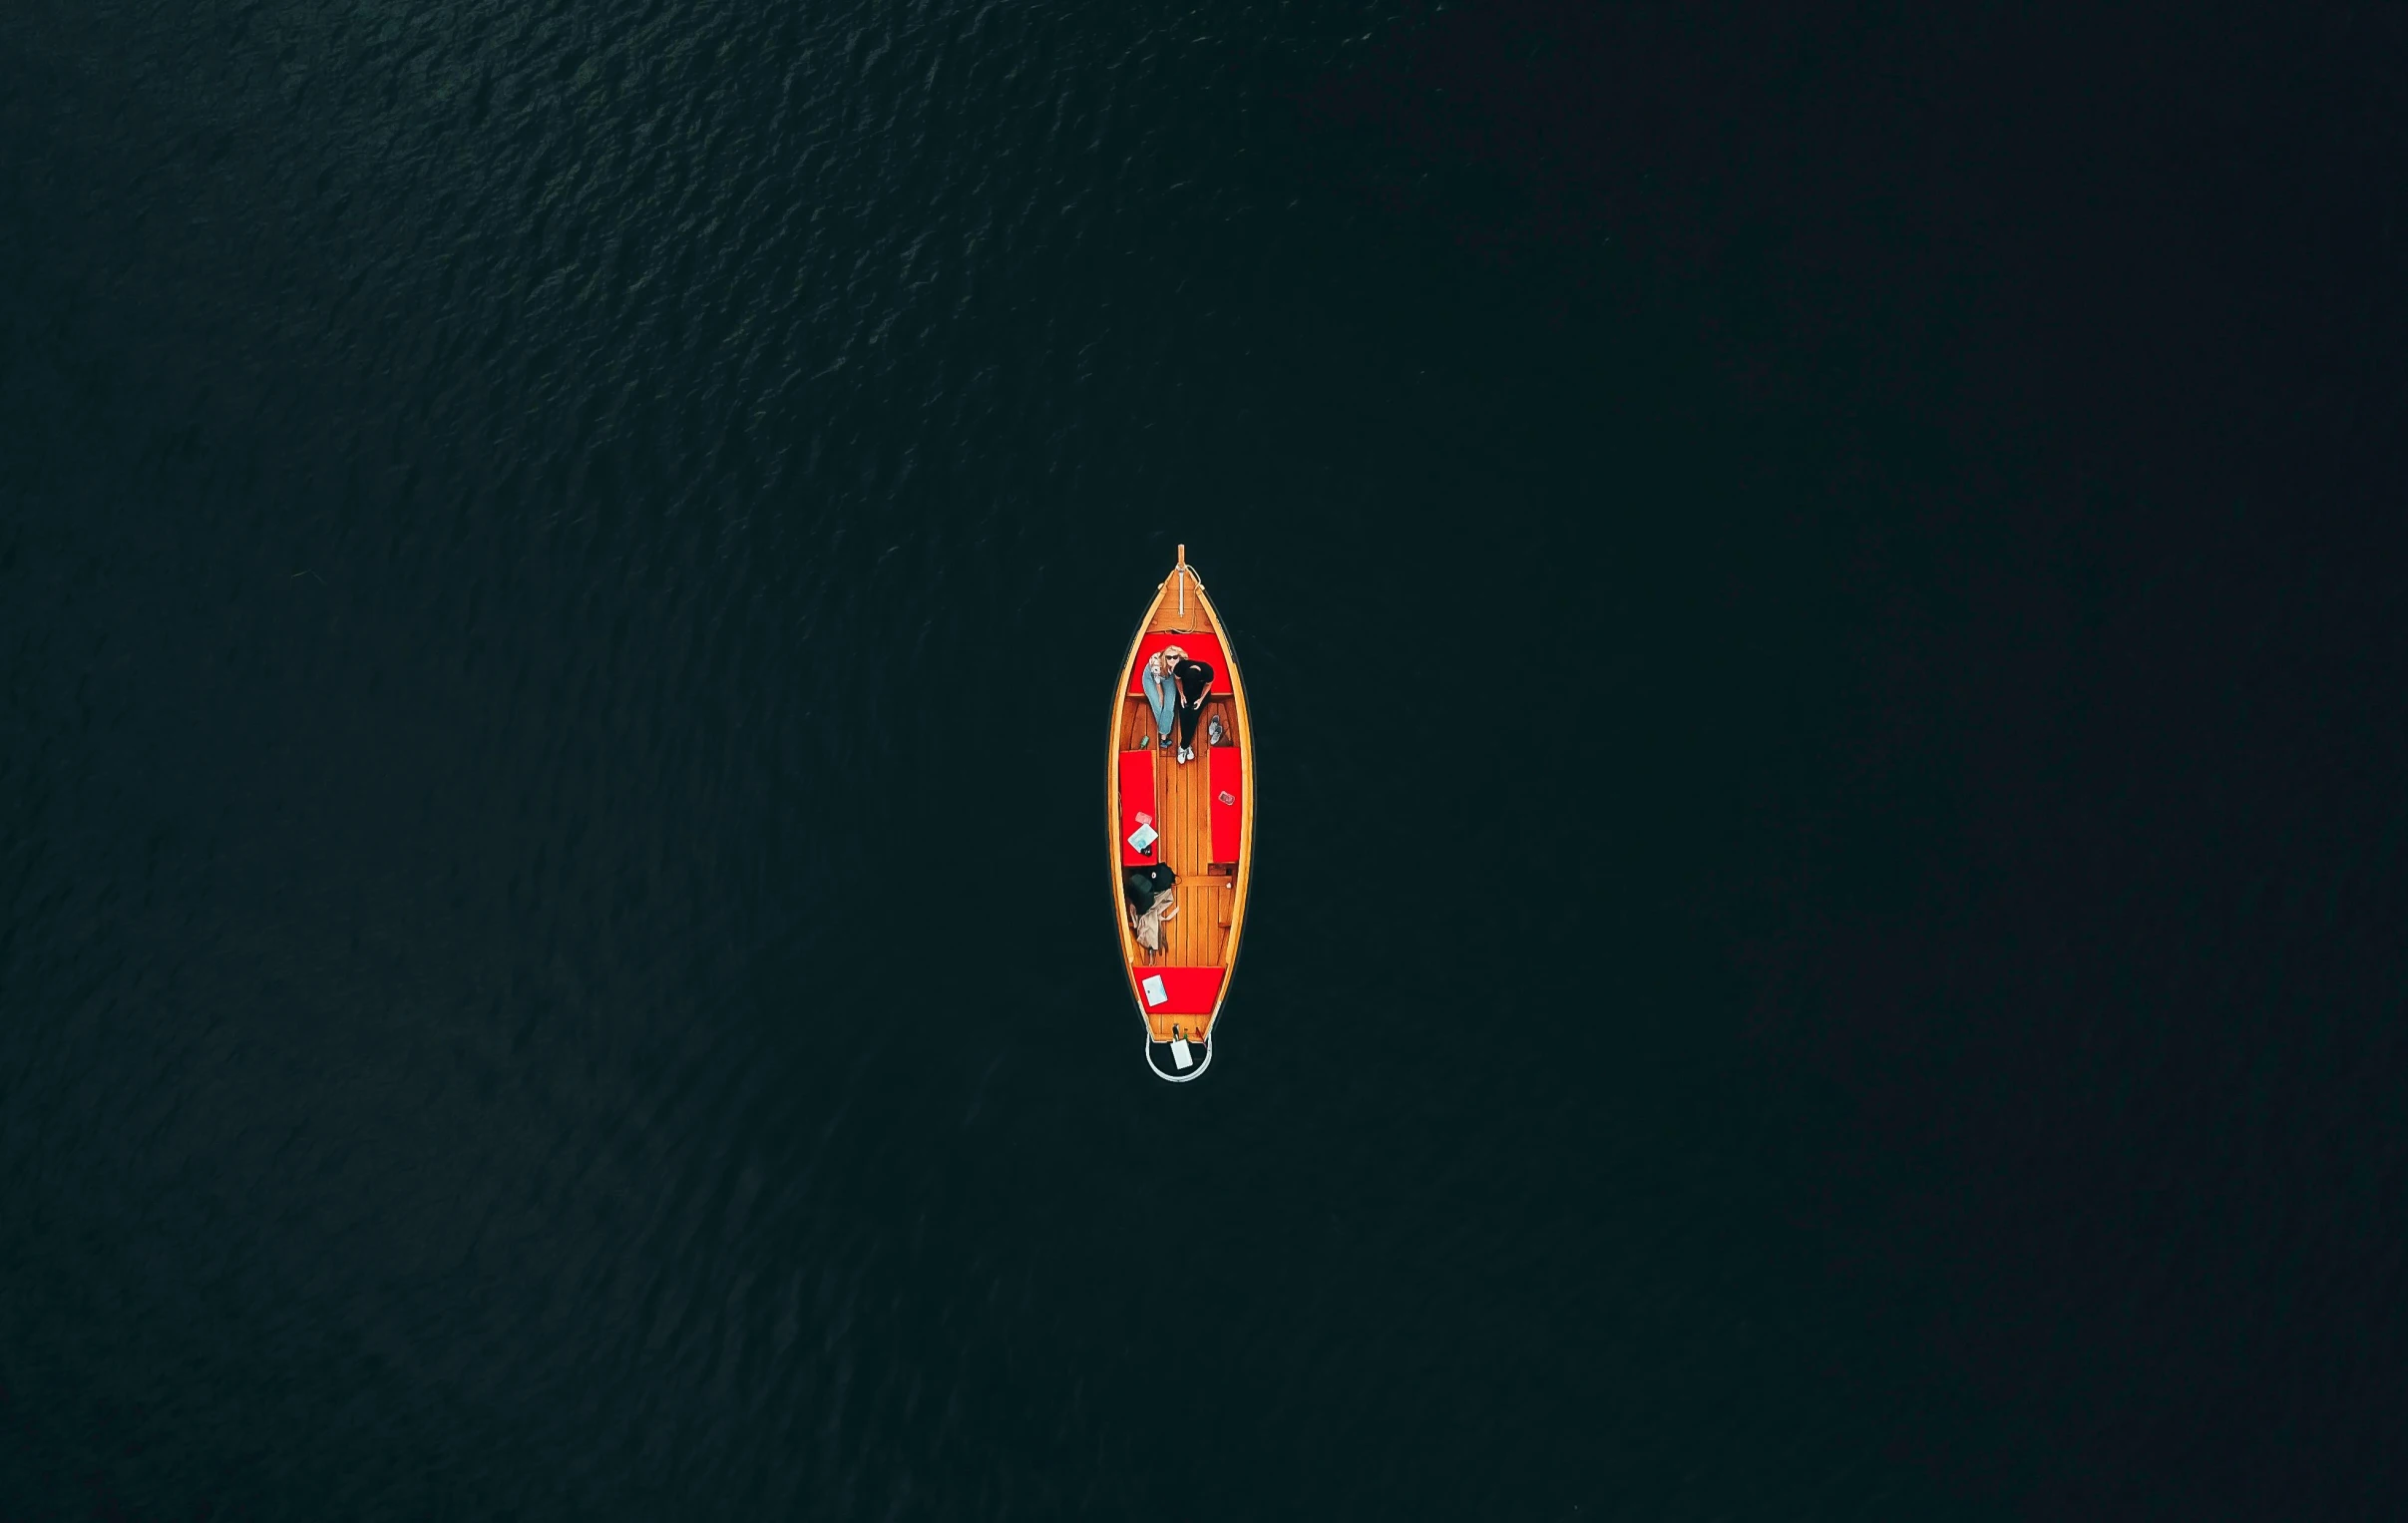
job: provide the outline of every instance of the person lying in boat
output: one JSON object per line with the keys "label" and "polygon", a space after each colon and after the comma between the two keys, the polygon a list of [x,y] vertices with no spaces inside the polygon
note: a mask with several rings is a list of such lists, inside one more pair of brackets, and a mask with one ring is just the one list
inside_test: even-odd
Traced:
{"label": "person lying in boat", "polygon": [[1141,946],[1151,952],[1161,951],[1161,926],[1177,914],[1173,891],[1177,875],[1166,865],[1157,863],[1141,868],[1131,869],[1124,874],[1124,893],[1128,901],[1131,926]]}
{"label": "person lying in boat", "polygon": [[1214,668],[1208,663],[1188,658],[1182,653],[1171,669],[1177,689],[1177,714],[1180,739],[1176,761],[1181,764],[1193,759],[1195,732],[1202,716],[1205,700],[1215,676]]}
{"label": "person lying in boat", "polygon": [[1173,643],[1148,657],[1142,669],[1141,681],[1156,723],[1156,745],[1161,749],[1168,749],[1174,724],[1175,698],[1173,671],[1177,663],[1186,656],[1183,648]]}

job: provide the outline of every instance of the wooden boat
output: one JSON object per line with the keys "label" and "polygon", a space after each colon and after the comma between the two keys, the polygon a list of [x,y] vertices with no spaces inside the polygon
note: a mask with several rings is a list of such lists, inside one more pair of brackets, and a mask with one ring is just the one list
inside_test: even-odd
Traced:
{"label": "wooden boat", "polygon": [[[1243,688],[1231,641],[1180,545],[1176,564],[1140,619],[1120,668],[1112,708],[1107,765],[1107,803],[1113,911],[1128,986],[1144,1024],[1148,1064],[1163,1078],[1179,1083],[1200,1076],[1209,1064],[1240,944],[1253,852],[1253,737]],[[1178,764],[1176,727],[1168,751],[1156,744],[1155,717],[1141,685],[1142,666],[1154,653],[1174,643],[1216,672],[1195,734],[1194,760]],[[1149,951],[1139,942],[1124,887],[1128,872],[1157,863],[1169,866],[1176,875],[1174,916],[1161,924],[1161,951]],[[1216,716],[1226,744],[1208,743]]]}

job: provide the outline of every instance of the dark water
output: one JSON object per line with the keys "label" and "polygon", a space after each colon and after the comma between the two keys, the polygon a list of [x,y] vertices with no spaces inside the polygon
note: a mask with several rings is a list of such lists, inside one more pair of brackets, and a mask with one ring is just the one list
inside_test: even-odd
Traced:
{"label": "dark water", "polygon": [[[1843,1518],[2383,1516],[2402,1488],[2406,726],[2398,575],[2404,49],[2396,14],[1791,18],[1736,8],[597,4],[25,3],[0,34],[0,1518]],[[1181,540],[1235,628],[1263,739],[1256,917],[1212,1074],[1181,1090],[1150,1079],[1110,948],[1094,753],[1115,657]]]}

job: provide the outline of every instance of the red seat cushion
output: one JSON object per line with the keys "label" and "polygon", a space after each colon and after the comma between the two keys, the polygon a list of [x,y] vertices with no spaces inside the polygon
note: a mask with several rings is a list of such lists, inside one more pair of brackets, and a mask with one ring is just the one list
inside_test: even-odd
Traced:
{"label": "red seat cushion", "polygon": [[1211,665],[1215,671],[1210,693],[1226,695],[1232,692],[1226,659],[1217,636],[1210,633],[1176,633],[1152,630],[1142,637],[1128,676],[1127,695],[1142,696],[1142,673],[1145,662],[1152,654],[1173,643],[1181,645],[1189,657]]}
{"label": "red seat cushion", "polygon": [[1147,866],[1161,860],[1162,843],[1155,841],[1147,853],[1140,854],[1129,847],[1128,839],[1140,822],[1137,815],[1143,814],[1159,834],[1162,828],[1155,806],[1155,752],[1148,750],[1120,751],[1117,756],[1118,832],[1120,861],[1123,866]]}
{"label": "red seat cushion", "polygon": [[[1207,1015],[1212,1012],[1220,990],[1225,970],[1217,966],[1136,966],[1129,970],[1140,1007],[1152,1015]],[[1161,978],[1167,998],[1159,1004],[1149,1002],[1144,982],[1151,977]]]}
{"label": "red seat cushion", "polygon": [[1245,786],[1242,752],[1235,746],[1206,748],[1209,759],[1211,863],[1236,864],[1241,842]]}

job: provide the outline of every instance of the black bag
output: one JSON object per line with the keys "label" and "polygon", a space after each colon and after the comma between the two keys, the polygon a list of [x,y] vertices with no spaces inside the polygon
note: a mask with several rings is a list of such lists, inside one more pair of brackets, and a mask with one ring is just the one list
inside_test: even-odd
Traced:
{"label": "black bag", "polygon": [[1124,893],[1135,915],[1142,916],[1151,908],[1155,900],[1175,886],[1176,874],[1165,865],[1157,863],[1146,867],[1127,870],[1124,876]]}

